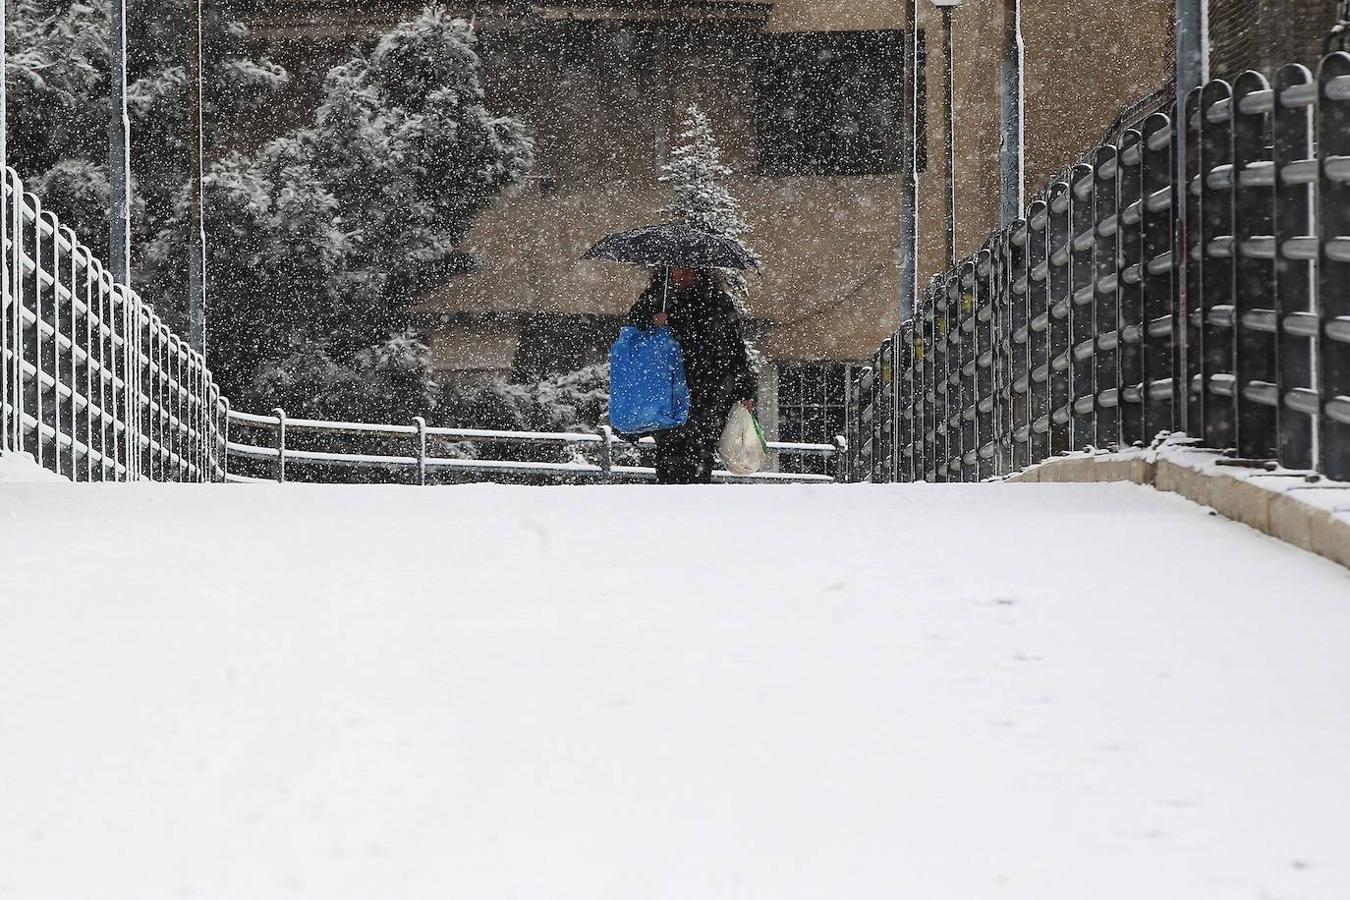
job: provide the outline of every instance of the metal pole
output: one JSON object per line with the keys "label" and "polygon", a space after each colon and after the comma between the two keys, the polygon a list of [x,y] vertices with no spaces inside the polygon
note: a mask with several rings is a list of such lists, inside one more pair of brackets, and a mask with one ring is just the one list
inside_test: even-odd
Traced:
{"label": "metal pole", "polygon": [[188,85],[189,106],[188,137],[191,193],[190,260],[189,285],[190,333],[191,347],[206,358],[206,281],[205,268],[206,242],[203,219],[202,159],[203,155],[202,92],[203,63],[202,56],[202,0],[191,0],[190,19],[192,23]]}
{"label": "metal pole", "polygon": [[109,171],[110,183],[109,256],[108,265],[115,280],[124,285],[130,285],[130,133],[127,106],[127,71],[126,0],[116,0],[112,5],[112,112],[109,125]]}
{"label": "metal pole", "polygon": [[954,76],[954,45],[951,7],[942,7],[944,33],[945,103],[945,162],[946,228],[947,234],[946,247],[949,266],[956,264],[956,205],[954,111],[955,99]]}
{"label": "metal pole", "polygon": [[[1208,23],[1208,0],[1176,0],[1176,48],[1175,71],[1176,101],[1173,124],[1176,148],[1173,198],[1177,235],[1176,247],[1181,249],[1175,255],[1182,298],[1181,309],[1192,309],[1192,304],[1185,298],[1190,280],[1187,276],[1192,263],[1185,249],[1190,246],[1187,211],[1190,195],[1186,181],[1186,167],[1189,154],[1186,115],[1187,99],[1193,90],[1204,84],[1208,79],[1209,66]],[[1189,330],[1183,321],[1174,326],[1183,360],[1190,358]],[[1189,404],[1185,402],[1185,391],[1189,389],[1183,386],[1183,396],[1178,398],[1181,428],[1189,433]]]}
{"label": "metal pole", "polygon": [[[3,352],[8,341],[9,305],[11,301],[9,254],[3,251],[3,241],[8,230],[9,218],[0,229],[0,281],[0,452],[10,449],[10,437],[9,416],[6,411],[11,392],[9,373]],[[4,215],[4,187],[8,180],[7,170],[6,115],[7,95],[4,74],[7,70],[6,23],[6,2],[0,0],[0,216]],[[18,201],[16,184],[15,203]]]}
{"label": "metal pole", "polygon": [[901,207],[899,320],[904,321],[912,316],[917,305],[918,203],[917,141],[919,137],[918,124],[921,118],[918,108],[918,56],[919,44],[916,0],[906,0],[905,26],[908,30],[904,63],[905,145],[903,163]]}
{"label": "metal pole", "polygon": [[1024,206],[1025,165],[1024,158],[1024,45],[1021,26],[1021,0],[1009,0],[1006,10],[1007,45],[1002,70],[1002,137],[1001,141],[1002,195],[1001,222],[1006,227],[1020,217]]}

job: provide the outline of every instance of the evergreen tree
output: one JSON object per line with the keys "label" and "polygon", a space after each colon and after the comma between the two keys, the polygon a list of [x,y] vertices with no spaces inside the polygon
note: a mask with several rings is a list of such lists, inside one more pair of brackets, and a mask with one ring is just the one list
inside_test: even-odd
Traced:
{"label": "evergreen tree", "polygon": [[[688,108],[679,144],[673,148],[670,161],[662,166],[661,181],[672,185],[672,197],[662,212],[672,221],[733,239],[752,256],[757,257],[743,238],[752,228],[741,218],[739,204],[723,182],[734,174],[732,169],[721,162],[720,151],[707,115],[692,102]],[[748,312],[745,306],[747,287],[743,274],[735,269],[723,274],[742,313]]]}
{"label": "evergreen tree", "polygon": [[[300,414],[337,418],[403,419],[427,412],[436,396],[426,347],[412,325],[411,307],[452,277],[472,269],[475,260],[458,250],[477,216],[526,175],[533,161],[533,143],[521,124],[487,109],[475,36],[468,24],[435,5],[382,37],[372,49],[331,70],[312,124],[278,137],[251,154],[233,153],[213,166],[206,179],[210,350],[213,372],[236,404],[259,409],[279,404]],[[152,296],[185,297],[187,207],[181,203],[173,220],[153,241],[149,253]]]}

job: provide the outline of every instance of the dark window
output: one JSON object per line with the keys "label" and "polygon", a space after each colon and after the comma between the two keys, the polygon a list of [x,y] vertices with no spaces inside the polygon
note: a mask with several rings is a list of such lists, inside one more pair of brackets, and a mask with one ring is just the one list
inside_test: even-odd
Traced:
{"label": "dark window", "polygon": [[847,175],[890,174],[899,171],[901,158],[903,93],[903,39],[900,31],[870,31],[862,32],[789,33],[764,35],[756,82],[756,123],[759,171],[762,175]]}
{"label": "dark window", "polygon": [[[829,444],[846,430],[846,383],[849,368],[843,363],[811,363],[807,364],[780,364],[779,369],[778,396],[779,436],[781,441]],[[785,454],[780,457],[780,471],[795,474],[830,474],[830,460],[818,457],[807,457]]]}

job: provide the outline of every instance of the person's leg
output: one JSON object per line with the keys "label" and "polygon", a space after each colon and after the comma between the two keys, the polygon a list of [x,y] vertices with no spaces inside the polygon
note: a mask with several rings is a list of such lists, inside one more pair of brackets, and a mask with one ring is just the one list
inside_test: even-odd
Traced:
{"label": "person's leg", "polygon": [[694,463],[695,483],[707,484],[711,482],[716,463],[715,454],[725,423],[725,415],[720,403],[713,401],[707,405],[694,427],[696,433],[691,448]]}
{"label": "person's leg", "polygon": [[695,451],[692,436],[692,429],[686,426],[659,433],[656,437],[657,446],[656,461],[656,483],[661,484],[686,484],[693,483],[696,473],[693,455]]}

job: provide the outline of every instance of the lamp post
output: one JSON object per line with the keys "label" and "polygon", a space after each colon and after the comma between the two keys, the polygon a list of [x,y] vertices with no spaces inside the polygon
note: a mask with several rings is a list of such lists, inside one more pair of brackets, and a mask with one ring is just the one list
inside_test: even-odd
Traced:
{"label": "lamp post", "polygon": [[1005,12],[1005,54],[1002,67],[1001,90],[1001,180],[1002,194],[1001,224],[1006,227],[1020,216],[1024,208],[1025,163],[1024,158],[1024,47],[1021,28],[1021,0],[1008,0]]}
{"label": "lamp post", "polygon": [[204,356],[206,352],[206,283],[205,266],[206,244],[203,219],[202,157],[203,153],[202,94],[203,61],[202,56],[202,0],[190,0],[190,38],[189,42],[187,143],[189,151],[190,202],[189,257],[189,308],[190,342],[193,349]]}
{"label": "lamp post", "polygon": [[945,112],[945,155],[946,247],[948,263],[955,264],[956,259],[955,139],[954,130],[954,45],[952,19],[955,8],[961,5],[962,0],[929,0],[942,13],[944,36]]}
{"label": "lamp post", "polygon": [[108,265],[115,280],[124,285],[130,285],[130,140],[127,104],[127,80],[126,0],[115,0],[112,5],[112,70],[111,75],[112,113],[109,125],[109,167],[110,189],[109,230],[109,254]]}
{"label": "lamp post", "polygon": [[906,140],[903,158],[900,236],[900,301],[899,320],[904,321],[911,317],[917,307],[918,203],[918,174],[916,142],[920,135],[918,101],[919,28],[917,18],[917,0],[904,0],[906,37],[903,77]]}

